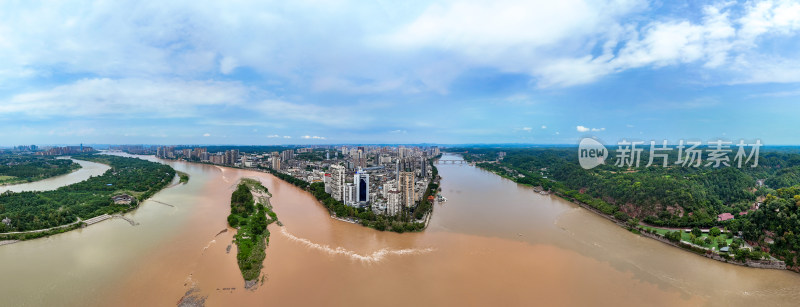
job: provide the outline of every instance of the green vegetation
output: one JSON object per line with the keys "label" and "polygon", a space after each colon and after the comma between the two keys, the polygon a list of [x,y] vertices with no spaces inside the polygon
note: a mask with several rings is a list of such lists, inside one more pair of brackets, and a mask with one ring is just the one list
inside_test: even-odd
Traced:
{"label": "green vegetation", "polygon": [[231,197],[231,213],[227,218],[229,226],[239,229],[234,237],[234,241],[237,246],[237,261],[243,277],[248,282],[255,282],[260,275],[264,260],[266,255],[265,250],[269,242],[270,233],[266,226],[278,220],[266,197],[254,198],[253,193],[270,195],[267,189],[258,181],[251,179],[242,179]]}
{"label": "green vegetation", "polygon": [[303,180],[297,178],[288,174],[282,173],[275,170],[271,168],[268,168],[260,167],[260,169],[265,170],[272,174],[280,179],[292,184],[303,189],[308,189],[309,187],[309,183]]}
{"label": "green vegetation", "polygon": [[179,183],[188,183],[189,179],[189,175],[187,173],[183,172],[177,171],[178,174],[180,179]]}
{"label": "green vegetation", "polygon": [[110,197],[123,193],[133,196],[140,201],[148,198],[166,186],[175,177],[175,171],[169,166],[136,158],[89,154],[73,156],[73,158],[108,164],[112,167],[102,175],[90,178],[84,181],[49,191],[15,193],[11,192],[0,194],[0,220],[7,218],[11,220],[10,226],[0,223],[0,233],[5,232],[26,231],[49,228],[75,222],[79,217],[84,220],[104,214],[111,214],[129,211],[137,206],[138,201],[134,201],[131,205],[118,205],[113,203]]}
{"label": "green vegetation", "polygon": [[[392,231],[400,233],[421,231],[425,229],[425,223],[417,221],[423,218],[432,211],[433,207],[427,198],[435,194],[439,187],[435,180],[429,183],[423,198],[417,206],[409,211],[404,211],[395,216],[377,215],[372,212],[369,208],[364,208],[349,206],[333,198],[329,193],[325,192],[324,183],[318,182],[309,184],[308,182],[294,177],[290,175],[278,172],[268,168],[264,169],[281,179],[310,192],[332,214],[340,218],[352,219],[358,221],[361,225],[382,231]],[[438,172],[431,159],[430,164],[432,168],[433,178],[438,178]]]}
{"label": "green vegetation", "polygon": [[0,240],[19,240],[21,241],[35,239],[44,237],[69,231],[80,228],[85,224],[81,222],[82,223],[76,223],[65,227],[50,229],[46,231],[35,232],[14,234],[0,234]]}
{"label": "green vegetation", "polygon": [[749,241],[758,243],[761,248],[779,259],[783,260],[796,271],[800,271],[800,260],[797,255],[800,250],[800,184],[796,186],[778,189],[767,195],[760,209],[747,215],[747,219],[741,219],[731,224],[730,229],[743,232],[745,238]]}
{"label": "green vegetation", "polygon": [[[470,149],[464,158],[469,161],[478,162],[478,166],[492,171],[523,184],[538,186],[588,204],[610,215],[620,211],[631,217],[639,218],[652,225],[672,227],[710,227],[716,225],[716,216],[721,213],[736,213],[750,210],[759,196],[765,196],[775,189],[800,184],[800,154],[783,152],[762,152],[757,168],[744,167],[740,169],[735,167],[711,168],[645,166],[648,160],[647,151],[642,153],[642,165],[637,168],[622,168],[614,166],[612,161],[591,170],[582,169],[577,163],[577,148],[522,149],[513,148],[505,149]],[[502,161],[495,163],[499,151],[507,153]],[[758,187],[755,179],[765,179],[766,186]],[[678,157],[673,157],[670,161],[676,161]]]}
{"label": "green vegetation", "polygon": [[[762,149],[757,167],[688,167],[674,166],[662,167],[660,159],[655,159],[656,166],[645,167],[649,159],[647,149],[642,152],[640,167],[623,168],[615,166],[613,160],[607,160],[605,164],[588,171],[580,167],[577,160],[577,148],[573,147],[550,148],[455,148],[451,151],[464,152],[465,160],[475,162],[481,167],[522,184],[541,187],[565,198],[583,203],[622,222],[636,221],[628,227],[659,234],[675,242],[688,242],[703,248],[731,247],[733,258],[738,260],[767,258],[769,254],[785,262],[793,270],[800,271],[800,260],[795,256],[800,250],[800,207],[800,153],[782,148]],[[709,233],[672,232],[658,227],[711,228]],[[744,240],[753,245],[753,250],[740,249],[733,235],[740,232]],[[736,217],[732,220],[718,223],[717,214],[730,213]],[[706,251],[694,246],[681,246],[696,252]],[[676,161],[677,150],[672,150],[669,161]],[[644,222],[645,226],[639,226],[639,218]],[[499,160],[501,151],[507,154]],[[758,202],[764,203],[756,209]]]}
{"label": "green vegetation", "polygon": [[4,154],[0,156],[0,185],[4,185],[13,184],[36,181],[60,175],[66,174],[81,167],[80,164],[76,163],[69,159],[58,159],[49,156],[19,155]]}

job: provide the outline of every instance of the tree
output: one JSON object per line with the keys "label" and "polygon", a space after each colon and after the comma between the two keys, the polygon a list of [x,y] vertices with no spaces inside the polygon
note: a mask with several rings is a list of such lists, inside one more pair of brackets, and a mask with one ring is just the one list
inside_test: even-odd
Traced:
{"label": "tree", "polygon": [[232,214],[228,216],[227,220],[230,227],[235,228],[238,226],[239,222],[238,218],[233,214]]}
{"label": "tree", "polygon": [[681,237],[681,232],[679,231],[673,231],[666,233],[665,236],[668,240],[675,242],[676,242],[680,241]]}
{"label": "tree", "polygon": [[692,228],[691,233],[696,237],[700,237],[702,235],[702,231],[697,227],[693,227],[695,228]]}
{"label": "tree", "polygon": [[716,237],[720,235],[721,233],[720,229],[717,227],[712,227],[709,232],[709,235],[713,237]]}

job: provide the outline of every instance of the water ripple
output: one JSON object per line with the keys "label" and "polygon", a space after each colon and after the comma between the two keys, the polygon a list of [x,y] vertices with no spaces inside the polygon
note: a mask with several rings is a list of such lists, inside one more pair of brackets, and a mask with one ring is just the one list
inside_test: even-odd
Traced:
{"label": "water ripple", "polygon": [[419,255],[429,253],[434,251],[434,248],[411,249],[392,249],[384,248],[376,251],[368,255],[362,255],[350,250],[340,247],[333,248],[328,245],[315,243],[305,238],[298,238],[287,231],[285,227],[281,227],[281,233],[286,237],[293,241],[300,243],[310,248],[322,251],[331,255],[339,255],[348,257],[352,260],[364,263],[377,263],[385,259],[385,257],[392,255]]}

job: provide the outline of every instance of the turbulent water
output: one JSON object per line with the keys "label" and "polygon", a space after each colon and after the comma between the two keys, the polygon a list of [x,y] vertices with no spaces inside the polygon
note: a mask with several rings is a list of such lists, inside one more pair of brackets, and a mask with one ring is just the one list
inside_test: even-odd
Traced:
{"label": "turbulent water", "polygon": [[[150,200],[129,216],[141,224],[135,227],[122,220],[110,220],[75,232],[0,247],[0,297],[9,305],[174,305],[190,288],[207,297],[208,306],[239,305],[326,305],[436,306],[447,305],[607,305],[630,306],[728,305],[795,305],[800,299],[800,275],[784,271],[745,268],[713,261],[636,235],[563,200],[539,194],[493,174],[467,165],[439,165],[443,192],[448,201],[437,205],[426,232],[401,234],[381,232],[329,218],[327,212],[309,194],[264,173],[180,162],[165,162],[191,175],[190,183],[165,189]],[[265,263],[263,284],[254,291],[246,290],[235,260],[235,246],[227,253],[234,231],[221,232],[226,226],[230,194],[241,177],[257,178],[274,194],[270,201],[284,226],[270,225],[271,236]]]}

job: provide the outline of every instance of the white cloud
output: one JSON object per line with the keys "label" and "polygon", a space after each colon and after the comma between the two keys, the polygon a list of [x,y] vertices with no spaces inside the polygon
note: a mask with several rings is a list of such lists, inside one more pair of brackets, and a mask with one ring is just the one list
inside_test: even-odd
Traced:
{"label": "white cloud", "polygon": [[200,107],[239,104],[245,101],[249,91],[236,82],[123,79],[98,78],[100,79],[82,79],[70,84],[58,86],[50,89],[18,94],[0,102],[0,114],[23,114],[27,116],[45,118],[55,116],[61,117],[114,116],[126,117],[145,114],[149,117],[189,117],[197,115]]}
{"label": "white cloud", "polygon": [[318,136],[314,136],[307,135],[300,137],[303,139],[325,139],[325,137]]}
{"label": "white cloud", "polygon": [[580,126],[580,125],[576,127],[576,130],[579,132],[586,132],[590,131],[595,132],[605,131],[605,128],[589,128],[584,126]]}
{"label": "white cloud", "polygon": [[212,135],[210,133],[207,133],[203,134],[203,137],[209,137]]}
{"label": "white cloud", "polygon": [[283,138],[287,139],[291,139],[293,137],[289,136],[283,136]]}
{"label": "white cloud", "polygon": [[384,92],[396,90],[405,87],[407,91],[413,92],[417,90],[413,88],[409,88],[405,81],[400,79],[371,82],[364,82],[358,83],[338,77],[325,77],[315,80],[312,88],[317,91],[334,91],[355,94],[364,94]]}
{"label": "white cloud", "polygon": [[488,55],[497,58],[507,53],[510,46],[518,46],[529,51],[538,48],[560,43],[574,35],[597,31],[596,26],[606,23],[621,15],[641,6],[640,1],[588,1],[576,0],[554,1],[529,1],[497,0],[464,2],[446,1],[432,4],[413,21],[385,38],[391,44],[405,48],[434,47],[445,50],[458,50],[469,56],[479,57]]}
{"label": "white cloud", "polygon": [[280,138],[280,135],[274,134],[272,135],[268,135],[267,138]]}
{"label": "white cloud", "polygon": [[[630,69],[649,67],[655,68],[692,63],[700,64],[705,69],[714,69],[722,74],[723,82],[753,83],[776,82],[800,82],[800,63],[793,51],[785,56],[776,55],[773,49],[761,54],[758,40],[795,38],[800,30],[800,2],[774,0],[706,5],[699,20],[693,21],[681,15],[649,18],[628,18],[639,12],[646,12],[647,5],[637,1],[607,1],[587,2],[576,0],[551,2],[501,0],[497,1],[449,2],[433,4],[414,20],[390,35],[383,37],[384,42],[401,50],[438,50],[464,66],[490,67],[506,72],[524,73],[532,76],[539,87],[569,86],[593,82],[607,75]],[[760,67],[760,63],[769,63],[768,67]]]}
{"label": "white cloud", "polygon": [[458,2],[445,0],[415,3],[365,2],[344,0],[326,3],[315,1],[288,1],[265,4],[243,1],[197,5],[187,0],[164,2],[155,1],[125,2],[97,2],[79,6],[65,2],[41,4],[30,2],[2,3],[0,12],[0,85],[21,78],[33,78],[58,73],[108,77],[113,79],[203,78],[217,74],[228,75],[243,67],[309,89],[357,94],[430,91],[447,93],[451,82],[468,70],[489,68],[505,73],[529,74],[537,86],[568,86],[593,82],[604,76],[629,69],[693,63],[735,76],[731,82],[799,82],[800,61],[793,52],[775,52],[769,43],[796,40],[800,25],[800,2],[774,0],[706,5],[697,21],[679,15],[663,16],[648,8],[645,0],[589,0],[539,1],[507,0]]}
{"label": "white cloud", "polygon": [[800,31],[800,3],[785,1],[757,1],[747,3],[738,8],[730,2],[721,6],[709,5],[704,7],[702,20],[697,24],[681,18],[649,21],[637,31],[634,27],[623,27],[627,39],[618,42],[619,50],[615,53],[612,48],[605,50],[603,54],[596,56],[587,55],[562,58],[545,67],[540,73],[543,78],[539,86],[561,85],[566,86],[592,82],[605,75],[629,69],[644,67],[659,67],[692,63],[701,63],[704,69],[715,69],[722,74],[722,83],[745,83],[800,82],[800,62],[792,51],[788,56],[781,56],[781,48],[774,48],[763,54],[759,47],[759,41],[772,39],[778,41],[796,37]]}
{"label": "white cloud", "polygon": [[265,100],[258,102],[249,104],[247,107],[269,116],[279,119],[288,119],[298,121],[309,124],[322,124],[330,127],[347,128],[360,127],[372,121],[371,117],[365,114],[359,115],[356,110],[364,111],[368,107],[359,108],[359,106],[323,106],[312,104],[302,104],[279,100]]}
{"label": "white cloud", "polygon": [[542,125],[541,128],[542,129],[547,129],[547,126],[546,125]]}
{"label": "white cloud", "polygon": [[527,132],[533,131],[532,130],[532,128],[530,127],[524,127],[520,129]]}
{"label": "white cloud", "polygon": [[220,72],[224,74],[229,74],[238,67],[238,64],[235,58],[231,57],[224,57],[220,62]]}
{"label": "white cloud", "polygon": [[397,130],[393,130],[388,133],[395,134],[407,134],[407,132],[408,131],[399,129]]}

